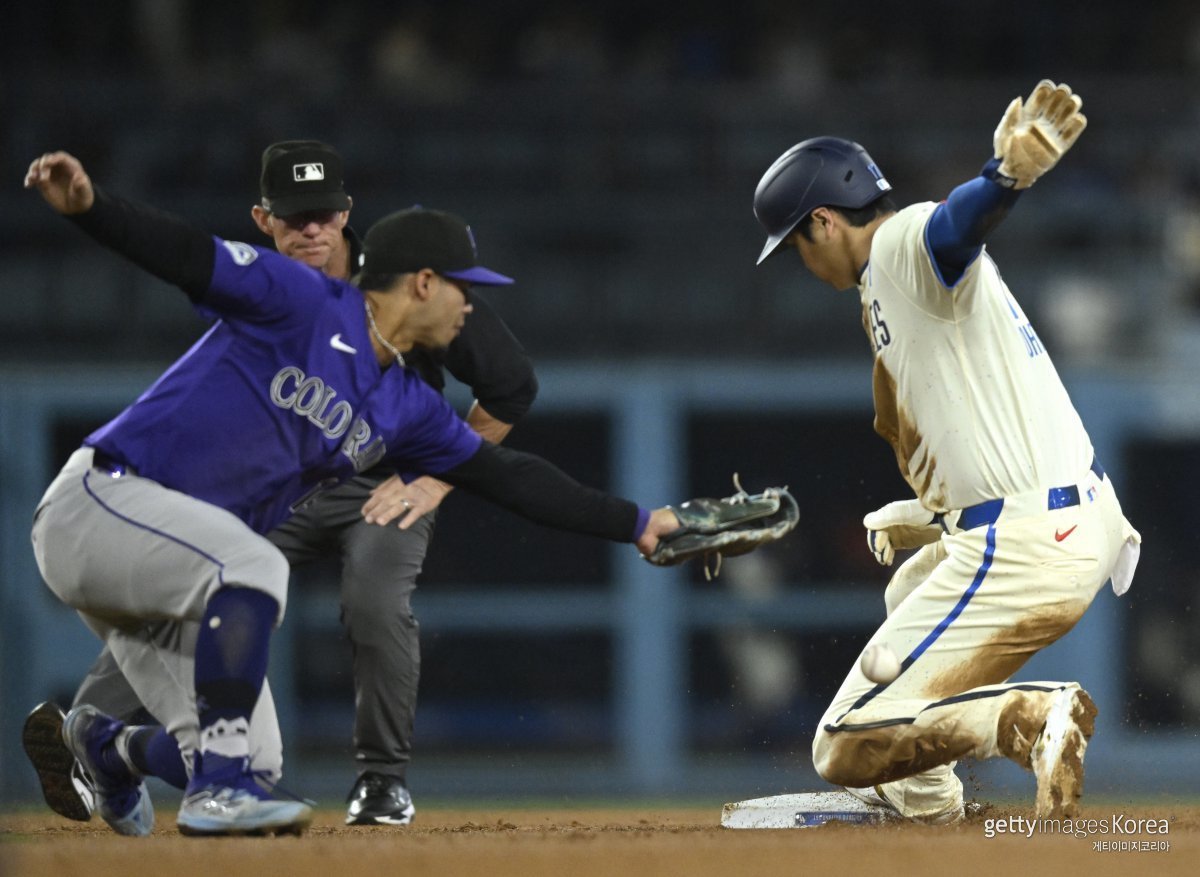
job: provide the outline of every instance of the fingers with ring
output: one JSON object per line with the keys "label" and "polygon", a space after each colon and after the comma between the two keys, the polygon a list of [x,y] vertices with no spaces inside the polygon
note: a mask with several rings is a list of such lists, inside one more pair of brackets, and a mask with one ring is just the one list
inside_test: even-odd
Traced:
{"label": "fingers with ring", "polygon": [[413,503],[407,499],[402,499],[401,502],[402,506],[406,509],[410,509],[413,507]]}

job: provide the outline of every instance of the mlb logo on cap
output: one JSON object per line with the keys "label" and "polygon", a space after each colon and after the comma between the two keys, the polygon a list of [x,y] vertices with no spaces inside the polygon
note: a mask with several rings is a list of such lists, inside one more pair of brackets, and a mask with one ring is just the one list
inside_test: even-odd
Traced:
{"label": "mlb logo on cap", "polygon": [[325,179],[324,168],[324,164],[317,162],[312,163],[298,164],[293,167],[294,178],[297,182],[314,181],[320,181]]}
{"label": "mlb logo on cap", "polygon": [[306,140],[274,142],[263,151],[260,183],[263,207],[280,217],[311,211],[340,211],[350,209],[351,202],[343,187],[343,162],[339,153],[331,146],[320,141]]}

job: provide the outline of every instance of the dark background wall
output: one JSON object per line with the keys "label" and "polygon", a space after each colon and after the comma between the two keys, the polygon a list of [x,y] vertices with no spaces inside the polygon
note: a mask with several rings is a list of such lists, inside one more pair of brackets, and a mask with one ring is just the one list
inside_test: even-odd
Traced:
{"label": "dark background wall", "polygon": [[[518,278],[516,288],[490,297],[538,363],[608,364],[862,362],[868,357],[854,293],[837,294],[803,275],[793,255],[754,268],[762,237],[749,205],[758,177],[787,146],[817,133],[853,137],[868,147],[904,202],[941,198],[991,156],[991,134],[1007,103],[1045,77],[1068,82],[1083,96],[1090,126],[1064,163],[1026,195],[989,246],[1061,368],[1164,377],[1181,386],[1180,418],[1148,409],[1144,435],[1125,436],[1120,450],[1129,514],[1156,545],[1120,615],[1129,672],[1123,716],[1137,729],[1193,727],[1200,717],[1192,602],[1200,588],[1189,554],[1195,519],[1177,476],[1200,466],[1194,390],[1185,379],[1200,361],[1200,99],[1200,7],[1191,2],[888,2],[853,4],[590,2],[261,2],[130,1],[24,3],[5,11],[0,52],[0,366],[32,368],[51,363],[168,363],[203,330],[181,295],[102,252],[19,186],[30,159],[58,147],[80,156],[98,184],[186,216],[222,236],[266,244],[250,221],[262,147],[275,140],[316,136],[343,152],[357,229],[412,202],[458,211],[473,224],[485,262]],[[730,461],[755,448],[747,483],[789,482],[803,499],[807,524],[764,576],[795,592],[887,580],[861,547],[861,514],[902,492],[890,453],[861,412],[701,412],[690,417],[684,448],[689,491],[722,493]],[[612,743],[613,639],[603,634],[519,636],[433,630],[427,635],[419,745],[427,751],[457,752],[493,746],[603,750]],[[857,629],[782,636],[762,654],[789,657],[799,680],[765,713],[739,669],[745,643],[708,631],[686,639],[691,745],[702,752],[761,747],[803,751],[812,720],[871,629],[868,620]],[[501,581],[546,588],[604,588],[613,571],[606,550],[529,528],[464,496],[446,505],[422,588],[431,593]],[[348,650],[331,618],[301,630],[295,663],[300,703],[311,715],[307,745],[344,751],[348,744]],[[611,484],[610,425],[603,413],[534,411],[511,442],[552,456],[585,481]],[[92,423],[68,417],[55,436],[60,461]],[[334,599],[334,568],[305,572],[303,588]]]}

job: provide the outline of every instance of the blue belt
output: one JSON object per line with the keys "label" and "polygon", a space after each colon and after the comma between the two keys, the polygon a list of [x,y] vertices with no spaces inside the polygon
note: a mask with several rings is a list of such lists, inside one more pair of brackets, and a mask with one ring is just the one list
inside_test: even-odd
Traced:
{"label": "blue belt", "polygon": [[[981,526],[994,524],[998,520],[1004,505],[1004,498],[987,501],[962,509],[956,527],[961,530],[969,530]],[[1076,506],[1080,504],[1079,486],[1073,484],[1063,487],[1056,487],[1048,489],[1047,509],[1052,510]],[[1101,481],[1106,474],[1097,459],[1093,458],[1090,469]]]}

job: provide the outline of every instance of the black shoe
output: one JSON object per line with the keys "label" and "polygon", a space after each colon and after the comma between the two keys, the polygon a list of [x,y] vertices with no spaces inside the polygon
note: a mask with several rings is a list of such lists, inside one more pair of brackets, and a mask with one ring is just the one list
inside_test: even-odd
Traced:
{"label": "black shoe", "polygon": [[38,776],[46,802],[54,812],[69,819],[85,822],[90,820],[95,808],[96,794],[94,785],[79,762],[65,744],[62,733],[65,714],[55,703],[46,702],[37,706],[25,720],[22,733],[23,747]]}
{"label": "black shoe", "polygon": [[346,825],[408,825],[412,820],[415,810],[410,793],[400,778],[373,772],[366,772],[360,776],[348,798],[350,804],[346,821]]}

